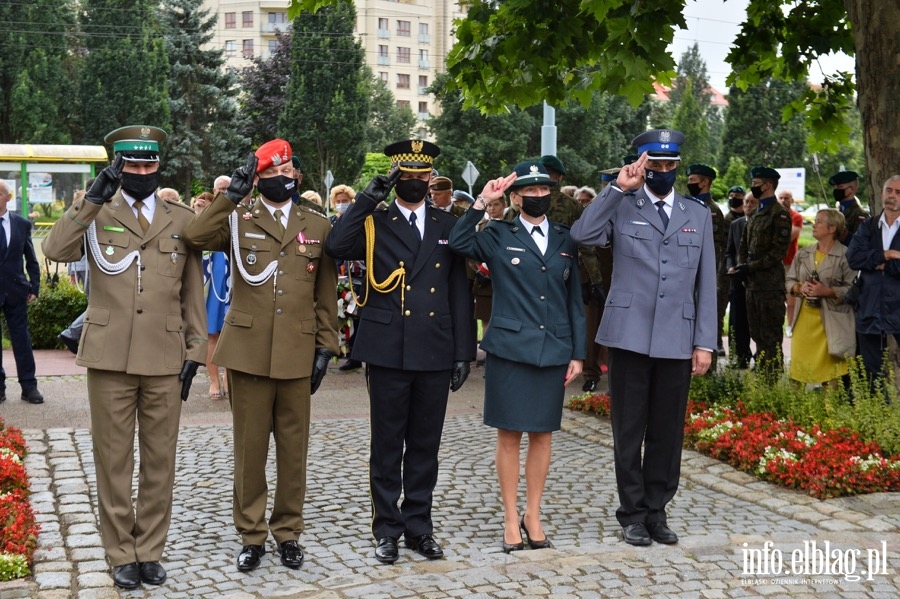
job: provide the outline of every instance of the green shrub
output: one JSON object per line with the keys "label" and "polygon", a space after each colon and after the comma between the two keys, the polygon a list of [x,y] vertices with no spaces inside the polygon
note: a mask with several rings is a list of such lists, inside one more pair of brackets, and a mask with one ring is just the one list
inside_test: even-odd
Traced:
{"label": "green shrub", "polygon": [[[67,276],[63,275],[55,286],[46,283],[46,279],[42,282],[40,294],[28,307],[28,323],[33,349],[59,349],[64,347],[57,339],[58,334],[66,329],[73,320],[87,308],[87,297],[73,285],[69,281]],[[3,337],[9,339],[7,326],[4,317],[3,326]]]}

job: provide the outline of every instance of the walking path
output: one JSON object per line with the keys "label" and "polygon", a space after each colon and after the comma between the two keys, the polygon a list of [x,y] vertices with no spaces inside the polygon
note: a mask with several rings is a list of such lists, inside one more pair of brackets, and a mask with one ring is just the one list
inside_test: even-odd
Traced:
{"label": "walking path", "polygon": [[[461,391],[452,395],[441,452],[441,470],[435,497],[436,535],[448,557],[430,562],[403,548],[396,565],[379,565],[373,558],[367,479],[369,426],[363,374],[331,371],[314,399],[305,517],[307,528],[300,541],[307,555],[303,567],[295,571],[282,567],[270,539],[262,566],[250,573],[239,573],[233,564],[241,545],[231,522],[232,441],[227,403],[203,398],[208,379],[199,374],[185,409],[179,447],[173,519],[163,563],[170,577],[164,585],[126,592],[113,588],[98,535],[96,492],[84,377],[65,352],[37,352],[46,405],[34,406],[18,401],[18,389],[12,384],[0,414],[10,424],[26,429],[34,504],[42,525],[33,579],[0,584],[0,598],[210,597],[236,599],[255,597],[514,597],[518,596],[589,597],[893,597],[900,596],[900,493],[821,501],[765,483],[692,451],[683,452],[681,489],[669,509],[669,524],[680,536],[679,545],[635,548],[621,542],[615,516],[616,499],[611,436],[608,421],[566,411],[562,431],[554,436],[553,458],[544,501],[544,527],[556,548],[507,554],[501,553],[502,515],[493,462],[494,432],[481,424],[482,371],[477,368]],[[806,568],[805,572],[773,574],[780,558],[782,568]],[[270,455],[268,475],[274,481],[274,455]],[[822,574],[822,561],[828,561],[829,572]]]}

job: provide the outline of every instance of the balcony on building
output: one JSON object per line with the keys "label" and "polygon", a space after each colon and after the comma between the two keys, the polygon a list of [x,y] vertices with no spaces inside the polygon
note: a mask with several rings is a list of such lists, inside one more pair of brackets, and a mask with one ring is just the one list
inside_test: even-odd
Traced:
{"label": "balcony on building", "polygon": [[291,27],[291,22],[277,22],[275,23],[265,22],[261,24],[260,32],[264,35],[274,35],[278,32],[286,32],[290,31]]}
{"label": "balcony on building", "polygon": [[390,64],[390,60],[389,56],[378,56],[377,59],[377,64],[380,66],[389,66]]}
{"label": "balcony on building", "polygon": [[430,64],[428,60],[426,59],[420,59],[419,62],[419,68],[422,69],[426,70],[430,69]]}
{"label": "balcony on building", "polygon": [[380,39],[389,39],[391,35],[390,30],[386,29],[378,29],[377,32],[377,37]]}
{"label": "balcony on building", "polygon": [[430,35],[428,34],[424,34],[420,33],[419,36],[419,42],[423,44],[430,44]]}

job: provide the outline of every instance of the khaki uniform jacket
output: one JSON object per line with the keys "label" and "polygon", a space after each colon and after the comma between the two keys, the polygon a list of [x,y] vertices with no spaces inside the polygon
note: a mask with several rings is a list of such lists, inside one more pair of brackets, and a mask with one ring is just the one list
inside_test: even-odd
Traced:
{"label": "khaki uniform jacket", "polygon": [[[327,218],[307,208],[289,204],[282,210],[290,211],[286,232],[282,238],[277,223],[260,200],[251,208],[236,206],[223,195],[219,193],[207,208],[193,219],[185,231],[185,240],[194,247],[205,250],[228,252],[232,258],[233,294],[213,359],[217,365],[250,374],[276,379],[304,378],[311,376],[315,349],[322,346],[337,355],[338,349],[337,326],[337,264],[323,254],[324,244],[332,228]],[[237,260],[250,276],[260,273],[274,260],[278,263],[276,274],[258,287],[248,284],[242,276]],[[238,253],[233,255],[229,216],[238,210]]]}
{"label": "khaki uniform jacket", "polygon": [[[75,262],[87,251],[91,275],[91,292],[76,363],[84,367],[145,376],[178,375],[186,359],[201,363],[206,361],[207,335],[201,252],[188,248],[183,239],[183,232],[193,213],[187,205],[157,199],[153,220],[146,234],[142,232],[136,216],[120,190],[106,203],[101,206],[82,200],[75,202],[53,227],[41,246],[45,256],[57,262]],[[136,261],[118,275],[106,274],[97,267],[94,257],[85,245],[85,231],[95,221],[100,250],[107,261],[117,263],[134,250],[140,254],[140,290],[138,283],[138,265]]]}

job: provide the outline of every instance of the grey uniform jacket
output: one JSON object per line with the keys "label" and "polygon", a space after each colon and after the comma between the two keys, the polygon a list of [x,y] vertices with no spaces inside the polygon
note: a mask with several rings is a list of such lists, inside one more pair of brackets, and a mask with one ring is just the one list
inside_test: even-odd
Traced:
{"label": "grey uniform jacket", "polygon": [[658,358],[679,359],[690,358],[695,348],[711,349],[717,346],[716,260],[709,209],[699,201],[675,193],[669,225],[665,229],[652,199],[644,188],[628,196],[611,184],[601,192],[571,229],[571,236],[579,244],[603,246],[612,243],[614,274],[596,339],[597,343]]}

